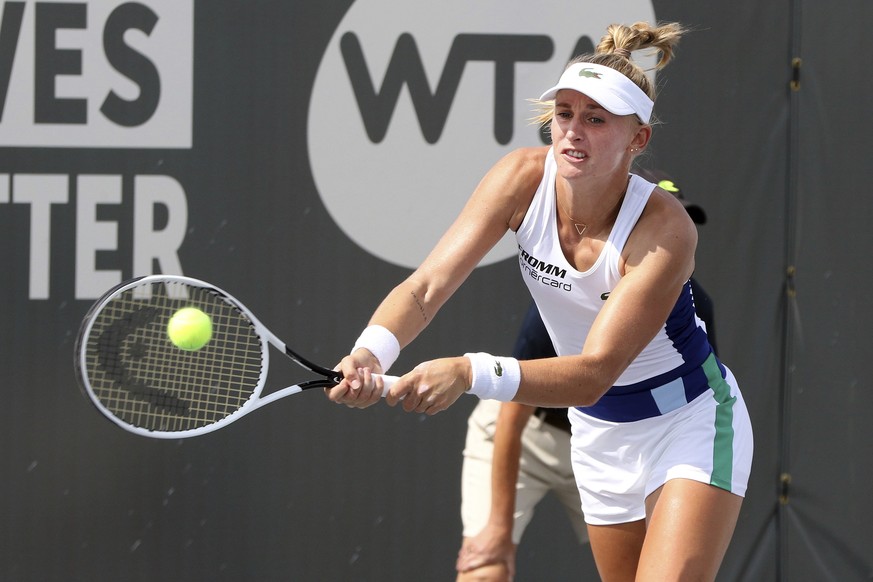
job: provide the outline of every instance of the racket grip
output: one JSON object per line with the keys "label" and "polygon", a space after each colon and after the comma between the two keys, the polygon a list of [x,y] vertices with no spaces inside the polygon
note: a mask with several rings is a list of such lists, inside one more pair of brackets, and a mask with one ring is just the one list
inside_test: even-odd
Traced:
{"label": "racket grip", "polygon": [[400,377],[388,375],[377,375],[383,379],[383,388],[382,397],[386,397],[388,393],[391,387],[392,387]]}

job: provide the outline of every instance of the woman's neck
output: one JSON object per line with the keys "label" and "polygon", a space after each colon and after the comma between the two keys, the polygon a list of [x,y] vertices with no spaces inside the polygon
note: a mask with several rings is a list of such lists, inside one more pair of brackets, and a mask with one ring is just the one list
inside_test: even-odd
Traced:
{"label": "woman's neck", "polygon": [[572,184],[565,180],[559,180],[556,184],[556,194],[558,205],[560,209],[559,216],[567,221],[579,236],[593,236],[613,224],[616,218],[629,183],[629,175],[625,175],[622,179],[614,179],[603,185],[592,185],[590,180],[585,183]]}

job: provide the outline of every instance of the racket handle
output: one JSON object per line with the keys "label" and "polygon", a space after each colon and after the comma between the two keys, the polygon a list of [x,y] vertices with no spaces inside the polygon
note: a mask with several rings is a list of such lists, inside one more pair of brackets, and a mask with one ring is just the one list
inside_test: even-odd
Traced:
{"label": "racket handle", "polygon": [[383,382],[383,391],[382,396],[385,397],[388,393],[391,387],[392,387],[400,377],[388,375],[377,375],[382,378]]}

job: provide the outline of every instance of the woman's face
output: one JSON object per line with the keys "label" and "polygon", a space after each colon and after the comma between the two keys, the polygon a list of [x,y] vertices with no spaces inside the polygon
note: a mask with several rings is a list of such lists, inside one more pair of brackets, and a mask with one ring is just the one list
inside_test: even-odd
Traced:
{"label": "woman's face", "polygon": [[560,90],[556,96],[554,116],[551,123],[552,141],[560,175],[567,179],[583,176],[590,177],[601,177],[620,173],[624,175],[628,172],[633,156],[630,148],[640,149],[645,146],[650,135],[650,126],[642,125],[634,115],[619,116],[609,112],[587,96],[574,90]]}

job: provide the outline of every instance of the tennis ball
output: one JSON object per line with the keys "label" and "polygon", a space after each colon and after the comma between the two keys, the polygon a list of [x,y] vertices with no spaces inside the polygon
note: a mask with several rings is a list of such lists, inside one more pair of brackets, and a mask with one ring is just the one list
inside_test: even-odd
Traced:
{"label": "tennis ball", "polygon": [[178,310],[169,321],[167,331],[170,341],[179,348],[188,351],[195,351],[200,349],[208,343],[212,335],[212,325],[210,317],[199,309],[192,307],[188,307]]}

